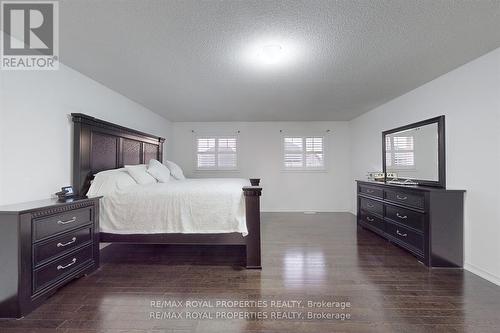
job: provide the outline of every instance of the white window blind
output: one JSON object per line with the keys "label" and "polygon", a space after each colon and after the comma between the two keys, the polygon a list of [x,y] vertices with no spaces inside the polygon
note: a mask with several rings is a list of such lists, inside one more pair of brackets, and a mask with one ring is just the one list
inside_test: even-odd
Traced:
{"label": "white window blind", "polygon": [[394,150],[409,150],[413,151],[413,136],[409,136],[411,137],[393,137],[393,146]]}
{"label": "white window blind", "polygon": [[386,166],[395,169],[406,169],[415,167],[414,152],[414,136],[396,136],[392,137],[386,136]]}
{"label": "white window blind", "polygon": [[197,169],[202,170],[233,170],[237,168],[237,138],[234,136],[218,136],[216,137],[197,137],[196,142],[197,156],[196,161]]}
{"label": "white window blind", "polygon": [[284,165],[285,169],[305,170],[312,169],[324,169],[325,165],[324,160],[324,137],[284,137],[283,141],[284,159]]}

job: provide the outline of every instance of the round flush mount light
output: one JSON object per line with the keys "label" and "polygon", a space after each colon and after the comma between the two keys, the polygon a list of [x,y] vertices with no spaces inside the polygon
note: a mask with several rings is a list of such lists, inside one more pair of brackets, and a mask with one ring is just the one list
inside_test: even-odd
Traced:
{"label": "round flush mount light", "polygon": [[280,56],[283,55],[283,49],[282,45],[274,44],[263,45],[260,55],[262,62],[271,64],[280,62]]}
{"label": "round flush mount light", "polygon": [[262,38],[246,45],[243,49],[243,58],[245,63],[251,67],[269,70],[282,68],[291,66],[298,58],[299,54],[299,48],[293,41],[276,38]]}

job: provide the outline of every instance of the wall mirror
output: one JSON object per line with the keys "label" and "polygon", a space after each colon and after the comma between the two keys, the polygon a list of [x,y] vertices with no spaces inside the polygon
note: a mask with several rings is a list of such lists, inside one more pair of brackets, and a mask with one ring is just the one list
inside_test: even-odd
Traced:
{"label": "wall mirror", "polygon": [[445,116],[437,117],[382,132],[383,160],[383,172],[385,173],[387,182],[397,183],[410,185],[414,184],[441,187],[446,187],[445,164]]}

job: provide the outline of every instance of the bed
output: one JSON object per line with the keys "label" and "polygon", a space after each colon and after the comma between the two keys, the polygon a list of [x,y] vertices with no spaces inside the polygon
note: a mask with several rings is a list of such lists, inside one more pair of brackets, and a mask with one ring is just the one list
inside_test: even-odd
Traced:
{"label": "bed", "polygon": [[[249,181],[244,179],[188,179],[164,184],[139,185],[104,197],[101,203],[101,224],[100,241],[108,243],[122,243],[232,245],[244,246],[246,250],[246,268],[261,269],[260,218],[260,199],[262,188],[258,186],[251,186]],[[74,125],[73,168],[73,185],[77,195],[86,195],[94,175],[107,170],[118,170],[125,165],[133,165],[146,164],[151,158],[163,162],[163,147],[165,139],[81,114],[75,113],[71,115]]]}

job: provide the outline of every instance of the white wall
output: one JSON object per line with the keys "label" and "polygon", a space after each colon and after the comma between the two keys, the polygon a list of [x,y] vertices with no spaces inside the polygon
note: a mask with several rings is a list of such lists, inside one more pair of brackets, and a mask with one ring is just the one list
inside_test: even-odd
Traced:
{"label": "white wall", "polygon": [[[173,155],[168,157],[180,164],[188,177],[202,178],[207,177],[261,177],[263,186],[262,211],[349,211],[350,207],[349,193],[351,184],[349,178],[349,141],[348,122],[223,122],[221,123],[173,123],[173,138],[172,147]],[[195,161],[194,138],[193,129],[196,133],[225,134],[235,133],[239,129],[239,172],[195,172]],[[323,172],[284,172],[282,166],[282,135],[280,129],[289,134],[300,135],[325,135],[327,152],[326,159],[327,170]],[[332,130],[327,134],[326,129]]]}
{"label": "white wall", "polygon": [[[467,189],[465,205],[465,268],[500,285],[500,179],[498,175],[500,168],[500,48],[475,60],[351,121],[351,166],[353,179],[363,179],[367,170],[381,170],[381,131],[444,114],[446,118],[446,142],[447,182],[448,188]],[[352,212],[355,206],[355,181],[351,181]]]}
{"label": "white wall", "polygon": [[10,203],[48,198],[62,186],[71,184],[72,145],[72,123],[68,114],[75,112],[84,113],[105,120],[153,134],[169,138],[170,134],[170,122],[136,103],[81,74],[61,64],[59,71],[0,71],[1,88],[0,99],[0,205]]}

